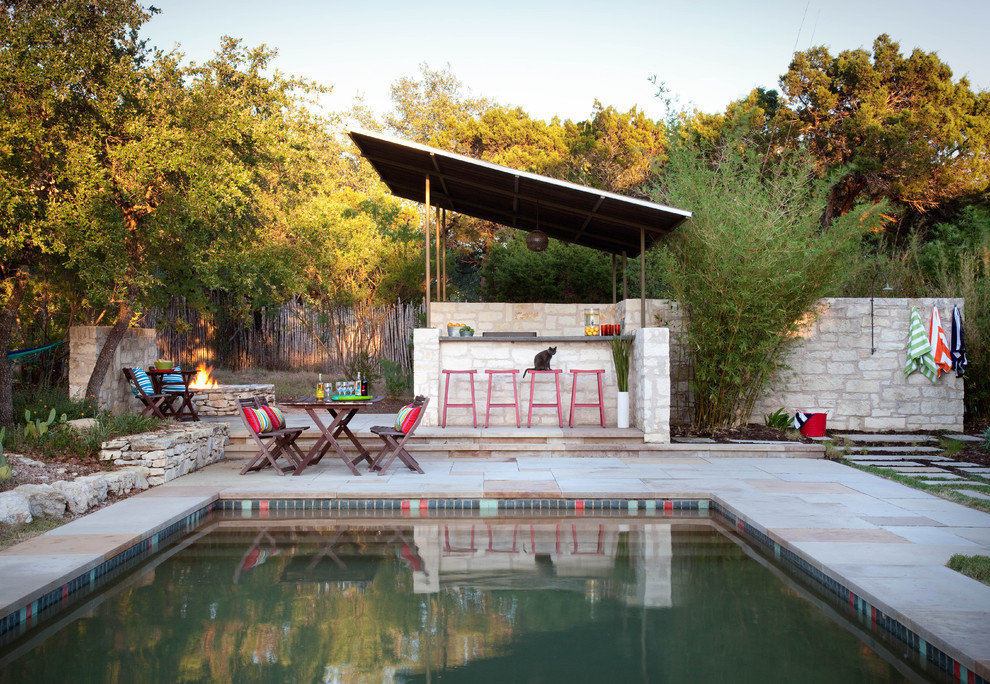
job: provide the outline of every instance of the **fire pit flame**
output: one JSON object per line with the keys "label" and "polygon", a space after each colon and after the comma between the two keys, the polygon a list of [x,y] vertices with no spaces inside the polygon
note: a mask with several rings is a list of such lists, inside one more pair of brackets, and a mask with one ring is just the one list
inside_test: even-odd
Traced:
{"label": "fire pit flame", "polygon": [[214,368],[207,366],[204,362],[200,362],[197,367],[197,373],[193,380],[190,384],[190,388],[197,389],[213,389],[220,385],[209,376]]}

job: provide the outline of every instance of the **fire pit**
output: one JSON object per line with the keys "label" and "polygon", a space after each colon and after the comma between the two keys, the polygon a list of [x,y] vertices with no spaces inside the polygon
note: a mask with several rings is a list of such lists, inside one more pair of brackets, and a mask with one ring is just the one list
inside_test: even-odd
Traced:
{"label": "fire pit", "polygon": [[265,396],[270,404],[275,404],[274,384],[219,385],[210,376],[212,369],[201,362],[197,369],[197,374],[190,387],[197,391],[193,399],[199,416],[231,416],[238,415],[239,411],[237,400],[241,398],[248,398],[256,396]]}
{"label": "fire pit", "polygon": [[193,399],[199,416],[233,416],[239,413],[237,399],[258,396],[265,396],[270,404],[274,404],[275,399],[274,384],[248,384],[246,385],[220,385],[207,389],[198,390]]}

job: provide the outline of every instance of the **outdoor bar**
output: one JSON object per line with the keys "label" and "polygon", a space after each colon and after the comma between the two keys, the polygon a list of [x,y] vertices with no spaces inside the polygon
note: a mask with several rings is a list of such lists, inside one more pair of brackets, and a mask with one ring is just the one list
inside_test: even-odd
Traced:
{"label": "outdoor bar", "polygon": [[[590,308],[607,311],[622,335],[632,338],[628,401],[631,427],[642,431],[646,441],[669,442],[670,381],[669,362],[669,330],[646,327],[646,301],[628,298],[626,259],[637,257],[691,216],[689,212],[501,166],[430,147],[369,132],[352,130],[349,135],[394,195],[424,204],[426,327],[414,332],[414,391],[432,399],[423,426],[484,424],[488,401],[489,371],[518,370],[519,410],[533,426],[559,426],[561,419],[550,403],[561,405],[564,425],[569,424],[575,371],[600,371],[606,426],[615,426],[618,418],[617,383],[609,337],[585,334],[583,313]],[[477,321],[478,336],[453,338],[445,332],[446,322],[459,320],[457,303],[445,302],[445,273],[431,277],[431,252],[434,248],[440,270],[441,224],[448,210],[529,232],[527,243],[535,252],[545,248],[548,237],[600,250],[613,255],[613,302],[609,304],[492,304]],[[534,366],[534,356],[549,347],[557,348],[549,368],[561,370],[558,401],[551,376],[541,375],[535,383],[521,373]],[[582,373],[573,403],[599,401],[597,377]],[[493,404],[512,396],[512,373],[499,373],[491,377]],[[516,425],[515,412],[501,406],[490,415],[489,425]],[[575,425],[587,423],[592,408],[582,407],[575,412]],[[622,257],[622,302],[618,301],[617,264]],[[640,292],[645,292],[645,262],[640,260]],[[540,409],[530,415],[531,405]]]}

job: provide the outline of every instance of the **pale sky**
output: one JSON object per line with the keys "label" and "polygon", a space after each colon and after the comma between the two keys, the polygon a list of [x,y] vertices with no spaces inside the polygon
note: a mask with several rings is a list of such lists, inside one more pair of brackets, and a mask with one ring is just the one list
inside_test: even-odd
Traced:
{"label": "pale sky", "polygon": [[715,113],[756,87],[777,88],[794,51],[825,44],[834,55],[846,49],[870,49],[876,36],[887,32],[906,55],[916,48],[935,53],[952,68],[954,80],[966,75],[973,90],[990,90],[990,0],[717,0],[672,2],[668,0],[500,0],[417,1],[373,0],[153,0],[161,10],[141,31],[150,44],[168,50],[178,45],[190,61],[204,62],[214,53],[223,34],[242,39],[249,47],[264,44],[277,49],[276,69],[334,87],[324,106],[333,111],[347,110],[358,94],[378,116],[390,110],[390,86],[401,77],[419,78],[422,62],[435,71],[447,67],[462,82],[465,94],[490,98],[502,105],[520,106],[533,118],[589,119],[596,99],[623,112],[635,106],[655,120],[666,114],[648,77],[656,75],[678,99],[677,105]]}

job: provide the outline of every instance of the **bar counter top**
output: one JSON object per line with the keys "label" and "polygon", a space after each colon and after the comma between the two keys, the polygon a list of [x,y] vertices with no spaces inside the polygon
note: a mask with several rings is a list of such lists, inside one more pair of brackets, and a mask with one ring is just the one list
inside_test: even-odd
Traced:
{"label": "bar counter top", "polygon": [[588,336],[584,335],[576,336],[522,336],[504,335],[482,336],[477,334],[473,336],[454,336],[440,335],[440,342],[584,342],[607,341],[614,340],[614,336]]}

